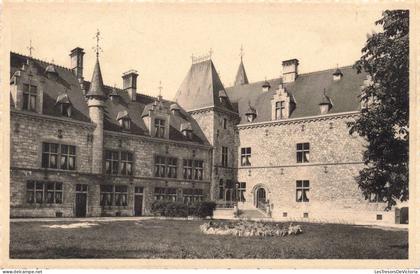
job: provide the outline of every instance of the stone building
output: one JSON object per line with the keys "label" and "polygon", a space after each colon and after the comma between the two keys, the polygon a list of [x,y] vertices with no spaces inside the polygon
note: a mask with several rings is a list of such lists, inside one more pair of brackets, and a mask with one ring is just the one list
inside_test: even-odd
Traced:
{"label": "stone building", "polygon": [[295,59],[284,61],[281,78],[250,83],[241,58],[234,86],[225,88],[210,57],[194,60],[173,101],[148,96],[138,90],[138,73],[133,69],[122,75],[122,88],[111,87],[104,84],[98,56],[94,68],[91,82],[84,80],[84,49],[76,48],[70,52],[71,68],[66,68],[16,53],[11,53],[10,89],[11,99],[11,168],[10,175],[11,217],[98,216],[120,216],[149,215],[153,201],[163,199],[189,203],[202,200],[215,200],[221,208],[230,208],[236,203],[243,213],[256,212],[262,217],[287,220],[294,219],[376,222],[399,222],[399,210],[384,211],[385,205],[378,194],[365,201],[354,177],[363,166],[362,157],[364,142],[360,137],[349,135],[346,123],[358,116],[361,106],[359,99],[361,85],[369,84],[365,74],[358,74],[350,66],[303,74],[298,73],[299,61]]}

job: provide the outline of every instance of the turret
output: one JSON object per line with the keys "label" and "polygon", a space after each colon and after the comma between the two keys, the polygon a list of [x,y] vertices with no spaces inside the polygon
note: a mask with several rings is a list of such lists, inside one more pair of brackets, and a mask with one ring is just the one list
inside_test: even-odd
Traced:
{"label": "turret", "polygon": [[103,83],[99,61],[99,59],[97,58],[90,85],[89,90],[86,96],[89,109],[89,116],[91,120],[96,126],[93,133],[93,141],[92,145],[93,149],[92,164],[92,172],[100,174],[102,173],[103,162],[103,133],[104,109],[104,104],[107,97],[104,91]]}

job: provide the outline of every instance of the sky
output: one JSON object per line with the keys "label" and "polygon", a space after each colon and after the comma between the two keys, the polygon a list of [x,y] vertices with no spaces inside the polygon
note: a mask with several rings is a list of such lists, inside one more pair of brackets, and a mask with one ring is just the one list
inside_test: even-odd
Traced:
{"label": "sky", "polygon": [[288,4],[168,4],[146,3],[91,3],[80,4],[16,4],[11,8],[10,27],[10,47],[12,51],[28,55],[29,40],[32,40],[33,56],[66,67],[70,67],[70,50],[78,46],[85,50],[84,69],[84,78],[90,82],[95,60],[95,54],[92,48],[96,45],[95,34],[98,28],[101,36],[100,45],[103,50],[100,54],[101,68],[105,84],[122,87],[122,74],[132,68],[138,71],[138,92],[154,96],[158,94],[159,81],[162,81],[162,96],[167,99],[172,99],[191,66],[191,55],[205,55],[212,49],[212,59],[225,87],[233,84],[240,60],[240,49],[242,44],[244,49],[244,64],[250,82],[279,77],[281,73],[281,61],[296,58],[300,61],[299,73],[309,72],[353,64],[360,56],[368,34],[377,29],[374,23],[381,15],[383,8],[375,5],[335,4],[324,5]]}

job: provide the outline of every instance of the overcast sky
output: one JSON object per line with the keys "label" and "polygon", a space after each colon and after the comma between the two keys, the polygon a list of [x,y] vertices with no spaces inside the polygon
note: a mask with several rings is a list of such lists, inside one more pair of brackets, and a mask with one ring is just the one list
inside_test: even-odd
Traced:
{"label": "overcast sky", "polygon": [[28,46],[30,38],[35,49],[32,56],[68,67],[70,63],[69,54],[70,50],[76,47],[83,47],[86,53],[85,57],[84,72],[85,79],[90,81],[95,55],[92,48],[95,44],[94,34],[99,27],[102,39],[100,44],[103,49],[100,58],[104,82],[109,85],[122,86],[121,73],[133,68],[139,72],[138,88],[141,93],[152,95],[158,95],[159,80],[163,86],[162,94],[165,98],[172,99],[191,65],[191,55],[205,55],[211,47],[213,51],[213,60],[225,87],[232,85],[240,60],[239,54],[242,43],[245,52],[244,61],[246,71],[251,82],[278,77],[281,75],[281,61],[293,58],[300,59],[300,73],[310,72],[352,64],[359,58],[368,33],[372,32],[375,28],[374,22],[380,17],[383,8],[370,5],[336,5],[324,6],[310,5],[260,4],[179,4],[175,5],[161,4],[129,4],[81,4],[77,5],[39,4],[35,7],[28,5],[17,5],[10,22],[11,26],[11,50],[19,53],[28,54]]}

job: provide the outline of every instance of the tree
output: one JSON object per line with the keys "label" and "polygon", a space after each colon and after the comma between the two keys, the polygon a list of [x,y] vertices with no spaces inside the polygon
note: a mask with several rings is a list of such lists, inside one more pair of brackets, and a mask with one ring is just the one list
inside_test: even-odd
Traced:
{"label": "tree", "polygon": [[349,122],[350,134],[357,133],[367,141],[366,150],[363,155],[365,166],[356,178],[366,200],[373,194],[377,195],[387,203],[388,210],[399,201],[405,201],[409,199],[408,182],[409,126],[409,10],[386,10],[375,24],[382,26],[382,31],[368,36],[366,44],[362,51],[362,56],[354,65],[358,72],[365,71],[368,75],[368,79],[362,89],[361,100],[368,107],[362,108],[360,116],[353,122]]}

